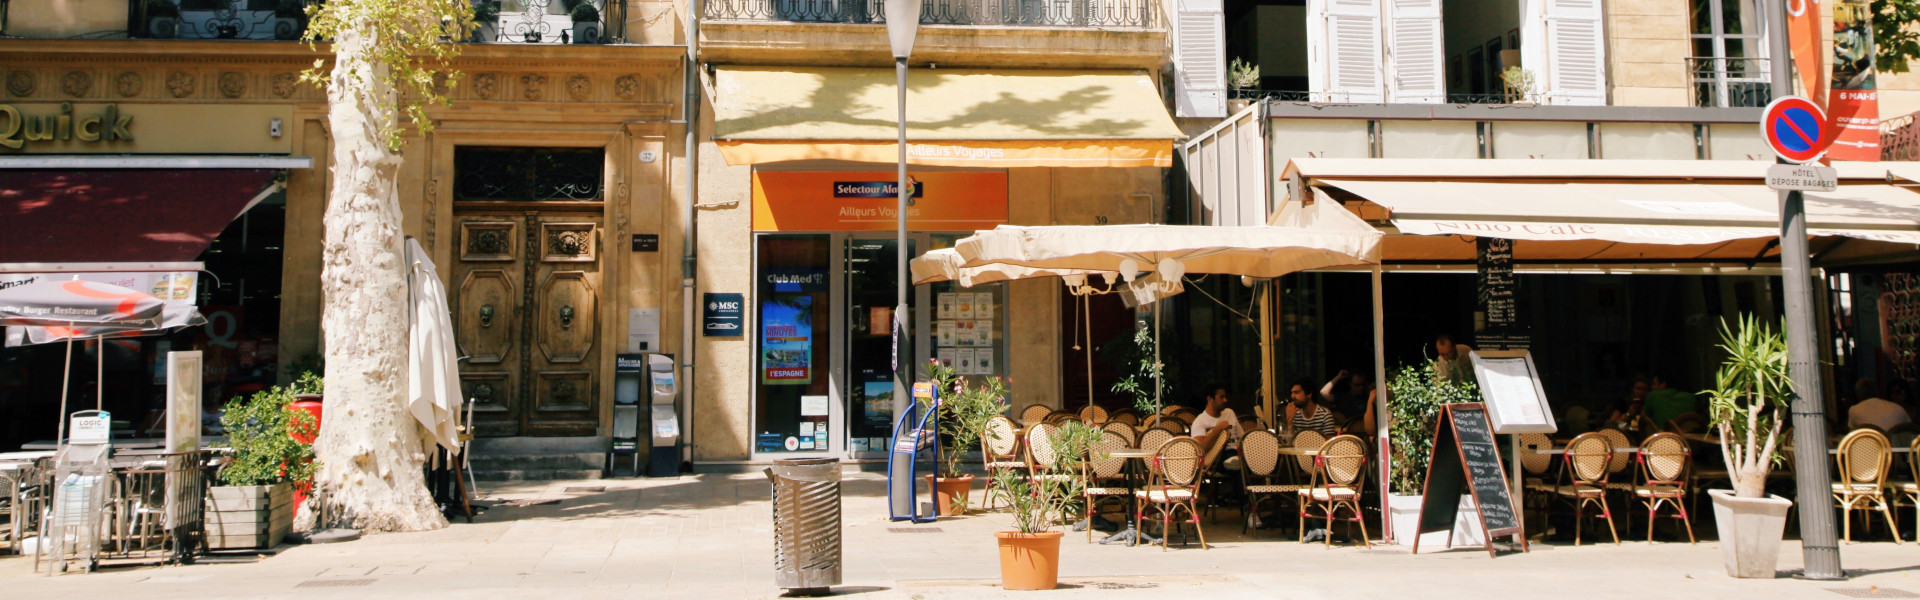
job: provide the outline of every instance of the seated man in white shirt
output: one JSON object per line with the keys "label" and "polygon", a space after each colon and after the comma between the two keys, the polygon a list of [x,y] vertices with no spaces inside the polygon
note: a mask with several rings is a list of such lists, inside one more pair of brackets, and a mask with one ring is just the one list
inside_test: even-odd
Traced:
{"label": "seated man in white shirt", "polygon": [[1211,449],[1221,435],[1229,435],[1226,448],[1235,450],[1239,439],[1245,434],[1240,428],[1236,413],[1226,406],[1228,399],[1227,391],[1224,386],[1212,386],[1207,398],[1206,407],[1195,419],[1191,426],[1190,435],[1198,441],[1203,450]]}
{"label": "seated man in white shirt", "polygon": [[1877,396],[1878,388],[1875,381],[1869,378],[1862,378],[1855,384],[1855,397],[1862,398],[1849,409],[1847,422],[1849,429],[1856,429],[1869,425],[1876,427],[1884,432],[1903,424],[1912,423],[1912,418],[1903,406]]}

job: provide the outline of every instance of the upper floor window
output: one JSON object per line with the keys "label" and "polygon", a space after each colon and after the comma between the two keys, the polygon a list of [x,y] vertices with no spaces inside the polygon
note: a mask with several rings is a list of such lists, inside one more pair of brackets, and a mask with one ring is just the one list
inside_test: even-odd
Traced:
{"label": "upper floor window", "polygon": [[1772,101],[1763,12],[1758,0],[1691,0],[1691,54],[1689,62],[1696,105],[1710,107],[1761,107]]}

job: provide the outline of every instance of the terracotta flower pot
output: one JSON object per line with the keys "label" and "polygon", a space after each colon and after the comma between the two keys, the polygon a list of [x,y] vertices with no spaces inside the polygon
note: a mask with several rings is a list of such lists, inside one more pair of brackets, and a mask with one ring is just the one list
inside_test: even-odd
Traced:
{"label": "terracotta flower pot", "polygon": [[955,498],[970,506],[970,492],[974,477],[970,475],[954,478],[940,478],[928,474],[926,478],[935,491],[936,499],[936,515],[941,516],[952,516]]}
{"label": "terracotta flower pot", "polygon": [[1003,590],[1049,590],[1057,588],[1060,542],[1065,532],[1049,531],[1039,533],[995,532],[999,548]]}

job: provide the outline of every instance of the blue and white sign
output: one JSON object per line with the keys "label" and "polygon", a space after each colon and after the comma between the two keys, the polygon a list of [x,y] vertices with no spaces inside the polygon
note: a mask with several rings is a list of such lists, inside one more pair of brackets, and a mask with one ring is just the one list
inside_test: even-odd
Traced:
{"label": "blue and white sign", "polygon": [[711,337],[744,337],[744,295],[739,293],[704,293],[703,298],[703,335]]}

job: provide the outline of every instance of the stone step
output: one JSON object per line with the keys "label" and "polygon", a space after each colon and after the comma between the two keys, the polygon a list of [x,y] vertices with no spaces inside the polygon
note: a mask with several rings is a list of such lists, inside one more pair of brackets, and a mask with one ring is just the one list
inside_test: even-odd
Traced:
{"label": "stone step", "polygon": [[588,452],[570,453],[486,454],[475,453],[470,459],[471,468],[477,473],[489,471],[510,470],[533,470],[556,469],[563,470],[600,469],[604,465],[605,457],[604,453]]}
{"label": "stone step", "polygon": [[495,482],[512,481],[590,480],[602,478],[602,471],[596,468],[589,470],[565,470],[553,469],[531,470],[512,470],[474,471],[475,480]]}

